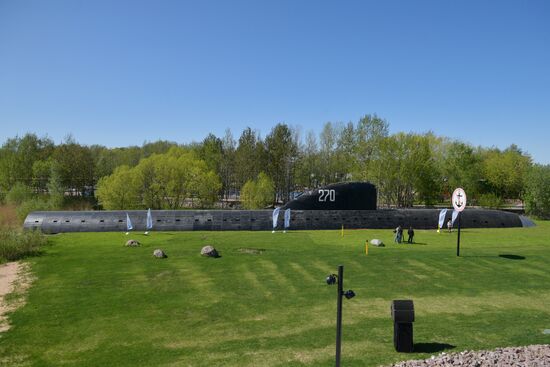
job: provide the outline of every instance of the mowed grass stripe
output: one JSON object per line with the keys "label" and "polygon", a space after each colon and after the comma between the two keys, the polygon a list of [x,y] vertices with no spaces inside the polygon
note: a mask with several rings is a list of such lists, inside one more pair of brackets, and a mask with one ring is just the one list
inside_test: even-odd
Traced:
{"label": "mowed grass stripe", "polygon": [[274,262],[270,260],[266,260],[264,256],[264,258],[258,260],[257,262],[259,270],[263,275],[262,279],[269,284],[275,285],[276,288],[294,294],[297,292],[296,288],[293,283],[289,278],[292,274],[290,271],[284,272],[280,270],[278,265]]}

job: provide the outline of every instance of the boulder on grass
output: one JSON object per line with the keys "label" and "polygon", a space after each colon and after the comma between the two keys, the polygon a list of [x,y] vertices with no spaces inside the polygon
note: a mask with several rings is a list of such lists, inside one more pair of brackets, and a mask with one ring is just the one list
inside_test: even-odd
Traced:
{"label": "boulder on grass", "polygon": [[132,247],[136,247],[140,246],[140,243],[136,240],[131,239],[127,241],[125,246]]}
{"label": "boulder on grass", "polygon": [[219,257],[219,253],[217,251],[213,246],[207,245],[208,246],[204,246],[201,250],[201,255],[204,256],[211,257],[215,257],[215,258]]}
{"label": "boulder on grass", "polygon": [[153,253],[153,256],[157,258],[166,258],[167,256],[164,252],[163,250],[159,249],[155,249]]}
{"label": "boulder on grass", "polygon": [[385,246],[382,241],[383,240],[377,239],[372,239],[370,242],[371,245],[379,247],[383,247]]}

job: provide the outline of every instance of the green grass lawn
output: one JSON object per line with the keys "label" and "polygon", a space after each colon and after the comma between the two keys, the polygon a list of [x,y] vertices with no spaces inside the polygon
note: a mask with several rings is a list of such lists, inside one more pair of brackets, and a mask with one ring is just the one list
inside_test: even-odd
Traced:
{"label": "green grass lawn", "polygon": [[[456,258],[456,234],[417,230],[416,245],[395,245],[390,230],[348,230],[342,239],[339,231],[307,231],[272,234],[268,232],[189,232],[140,234],[104,233],[63,234],[53,236],[41,256],[29,259],[36,279],[28,293],[27,304],[11,315],[12,329],[0,336],[0,365],[43,366],[333,366],[334,360],[336,288],[325,284],[325,275],[336,272],[339,264],[345,265],[345,289],[353,289],[357,295],[353,300],[344,300],[342,364],[346,366],[375,366],[412,358],[425,358],[437,353],[520,345],[550,343],[550,336],[541,332],[550,328],[550,222],[539,222],[536,228],[500,229],[471,229],[462,231],[461,258]],[[401,354],[392,350],[393,327],[390,312],[391,299],[414,299],[416,314],[414,337],[417,353]],[[200,248],[211,243],[222,253],[218,259],[200,257]],[[384,248],[371,247],[365,256],[365,239],[380,238],[388,245]],[[155,247],[165,250],[169,258],[161,260],[151,257]],[[122,246],[129,237],[143,242],[139,249]],[[243,247],[262,250],[242,252]]]}

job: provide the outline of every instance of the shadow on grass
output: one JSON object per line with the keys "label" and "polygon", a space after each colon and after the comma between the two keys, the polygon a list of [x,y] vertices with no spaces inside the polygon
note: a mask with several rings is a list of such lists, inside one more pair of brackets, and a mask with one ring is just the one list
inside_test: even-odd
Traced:
{"label": "shadow on grass", "polygon": [[525,258],[525,256],[509,254],[500,254],[499,257],[500,257],[512,260],[524,260]]}
{"label": "shadow on grass", "polygon": [[500,254],[498,255],[461,255],[461,257],[466,258],[503,258],[513,260],[525,260],[526,258],[527,257],[521,255],[507,254]]}
{"label": "shadow on grass", "polygon": [[[424,246],[428,245],[428,243],[418,242],[409,243],[405,241],[400,243],[396,243],[394,242],[389,244],[394,244],[394,245],[406,247],[419,245],[420,246]],[[383,244],[387,245],[386,243]],[[374,246],[373,244],[372,246]],[[369,244],[370,246],[370,243]]]}
{"label": "shadow on grass", "polygon": [[414,354],[415,353],[435,353],[443,351],[449,349],[453,349],[457,346],[451,344],[434,342],[432,343],[415,343],[413,347]]}

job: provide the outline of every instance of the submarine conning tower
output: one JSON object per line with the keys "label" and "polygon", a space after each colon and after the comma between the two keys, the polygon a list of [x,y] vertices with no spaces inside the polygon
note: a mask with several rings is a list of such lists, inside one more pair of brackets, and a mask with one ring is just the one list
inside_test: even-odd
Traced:
{"label": "submarine conning tower", "polygon": [[346,183],[339,183],[328,185],[319,189],[309,190],[297,198],[286,203],[281,209],[302,210],[377,210],[377,191],[376,186],[368,182],[348,182]]}

